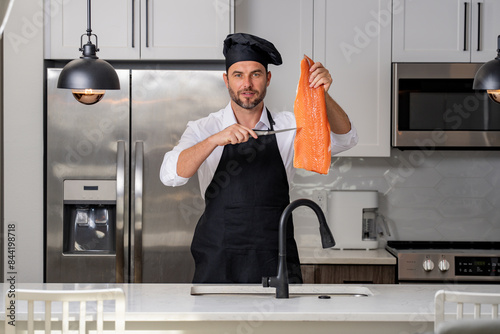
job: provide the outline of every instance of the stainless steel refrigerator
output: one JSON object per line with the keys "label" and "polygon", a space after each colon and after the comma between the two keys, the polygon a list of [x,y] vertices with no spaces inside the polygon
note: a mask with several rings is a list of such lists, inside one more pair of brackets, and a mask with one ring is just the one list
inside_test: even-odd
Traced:
{"label": "stainless steel refrigerator", "polygon": [[84,105],[77,102],[69,90],[55,88],[61,69],[47,69],[46,147],[46,193],[45,282],[109,283],[114,282],[191,282],[194,271],[194,262],[190,253],[190,244],[196,223],[204,208],[196,175],[183,187],[166,187],[159,181],[159,171],[164,154],[175,146],[190,120],[198,119],[222,108],[228,103],[229,97],[220,71],[144,70],[118,70],[121,86],[120,91],[108,91],[98,104]]}

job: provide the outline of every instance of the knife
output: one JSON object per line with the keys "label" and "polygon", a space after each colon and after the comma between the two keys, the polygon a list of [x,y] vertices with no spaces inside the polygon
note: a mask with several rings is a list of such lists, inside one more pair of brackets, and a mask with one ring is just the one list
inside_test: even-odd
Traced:
{"label": "knife", "polygon": [[288,129],[274,130],[253,130],[258,136],[269,135],[278,133],[283,132],[289,131],[296,130],[296,128],[286,128]]}

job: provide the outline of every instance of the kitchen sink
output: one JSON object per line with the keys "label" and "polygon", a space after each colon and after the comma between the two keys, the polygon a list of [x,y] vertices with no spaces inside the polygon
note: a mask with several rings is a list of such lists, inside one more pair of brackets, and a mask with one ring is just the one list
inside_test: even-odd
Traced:
{"label": "kitchen sink", "polygon": [[[366,297],[374,295],[368,288],[364,287],[340,285],[311,284],[301,285],[295,285],[291,284],[289,287],[289,292],[290,296],[303,296],[301,295],[314,296],[347,297]],[[244,285],[236,284],[230,285],[224,284],[204,285],[193,285],[191,288],[191,295],[197,296],[210,295],[265,295],[274,295],[276,290],[273,288],[267,288],[260,285]]]}

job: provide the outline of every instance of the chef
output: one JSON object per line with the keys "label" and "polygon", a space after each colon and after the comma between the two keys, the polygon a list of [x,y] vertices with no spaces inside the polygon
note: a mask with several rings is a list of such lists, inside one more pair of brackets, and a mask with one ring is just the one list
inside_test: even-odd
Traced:
{"label": "chef", "polygon": [[[231,99],[226,107],[203,118],[189,123],[177,146],[171,151],[166,153],[160,170],[160,179],[166,186],[179,186],[185,184],[197,171],[202,195],[205,200],[205,210],[196,227],[191,246],[191,251],[195,261],[194,283],[260,283],[263,276],[276,276],[278,257],[278,226],[281,213],[289,203],[289,184],[294,174],[293,160],[295,131],[259,136],[253,130],[276,130],[296,127],[293,112],[270,112],[263,102],[272,77],[267,65],[282,65],[281,55],[270,41],[248,34],[239,33],[228,35],[224,42],[223,53],[226,60],[226,72],[223,77]],[[342,108],[326,93],[327,115],[331,128],[332,154],[342,152],[356,145],[358,138],[355,130]],[[287,228],[287,264],[290,283],[302,283],[298,252],[294,238],[293,225],[290,218]],[[319,63],[315,63],[310,70],[311,87],[322,87],[327,92],[332,83],[330,72]]]}

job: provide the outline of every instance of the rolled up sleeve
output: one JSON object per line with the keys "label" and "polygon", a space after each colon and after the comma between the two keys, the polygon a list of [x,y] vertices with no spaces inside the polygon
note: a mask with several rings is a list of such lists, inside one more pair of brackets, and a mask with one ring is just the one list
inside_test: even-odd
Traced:
{"label": "rolled up sleeve", "polygon": [[358,137],[357,130],[351,122],[351,129],[348,133],[344,134],[339,134],[331,133],[331,151],[332,155],[334,155],[345,151],[357,145],[358,141]]}
{"label": "rolled up sleeve", "polygon": [[188,182],[189,178],[180,177],[177,173],[177,164],[180,153],[184,150],[195,145],[198,141],[198,137],[188,122],[188,127],[182,136],[177,146],[176,146],[170,151],[165,154],[160,170],[160,179],[163,184],[167,186],[180,186],[185,184]]}
{"label": "rolled up sleeve", "polygon": [[172,150],[172,151],[166,153],[163,160],[160,170],[160,179],[163,184],[167,186],[180,186],[185,184],[188,182],[189,178],[180,177],[177,173],[177,162],[181,151]]}

